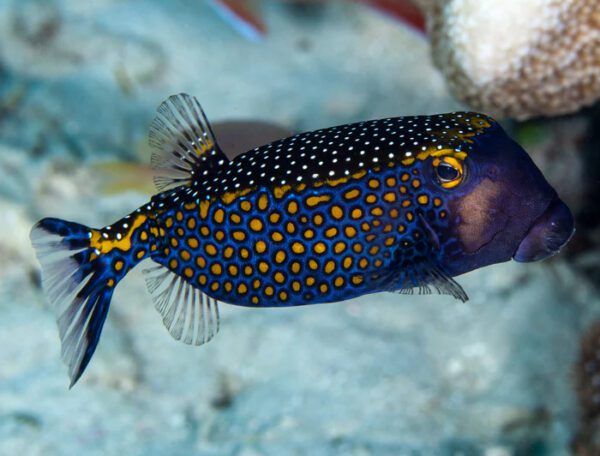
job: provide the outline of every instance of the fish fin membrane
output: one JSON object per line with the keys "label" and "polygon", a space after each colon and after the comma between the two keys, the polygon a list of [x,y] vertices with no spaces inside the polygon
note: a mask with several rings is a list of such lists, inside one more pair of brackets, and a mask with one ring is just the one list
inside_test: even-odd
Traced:
{"label": "fish fin membrane", "polygon": [[[58,219],[46,218],[38,222],[33,228],[30,235],[31,240],[42,269],[42,286],[56,316],[61,344],[61,356],[68,368],[71,388],[78,380],[90,361],[98,343],[104,322],[106,318],[114,288],[107,285],[108,280],[112,278],[110,264],[106,257],[96,255],[93,248],[89,248],[89,228],[83,225]],[[119,279],[113,278],[115,284]]]}
{"label": "fish fin membrane", "polygon": [[218,145],[211,127],[201,106],[196,98],[186,94],[183,93],[171,96],[158,107],[156,116],[151,125],[149,133],[149,144],[153,151],[152,158],[152,164],[156,173],[154,180],[156,186],[159,191],[168,190],[182,185],[191,186],[196,176],[220,167],[229,161]]}
{"label": "fish fin membrane", "polygon": [[147,286],[152,296],[156,308],[163,318],[163,323],[173,338],[189,345],[201,345],[210,341],[217,333],[219,329],[219,314],[218,301],[208,296],[176,274],[162,266],[159,265],[143,270]]}
{"label": "fish fin membrane", "polygon": [[397,284],[400,283],[401,287],[392,291],[402,294],[430,294],[434,293],[450,295],[464,302],[468,301],[468,295],[461,286],[440,267],[426,262],[407,272],[402,273],[399,281],[393,281]]}

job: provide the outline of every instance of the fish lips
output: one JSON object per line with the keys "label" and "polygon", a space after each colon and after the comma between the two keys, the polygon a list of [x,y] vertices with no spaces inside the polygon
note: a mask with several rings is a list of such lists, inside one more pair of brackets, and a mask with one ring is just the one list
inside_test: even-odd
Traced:
{"label": "fish lips", "polygon": [[573,217],[568,207],[559,199],[555,198],[541,215],[536,219],[519,245],[512,258],[518,262],[530,262],[542,260],[558,253],[563,246],[568,242],[575,232]]}

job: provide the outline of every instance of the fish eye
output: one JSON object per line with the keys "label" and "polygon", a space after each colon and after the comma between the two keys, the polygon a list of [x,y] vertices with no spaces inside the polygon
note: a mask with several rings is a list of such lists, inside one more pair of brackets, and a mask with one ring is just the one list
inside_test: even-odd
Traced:
{"label": "fish eye", "polygon": [[462,182],[464,175],[464,170],[463,165],[460,161],[453,157],[444,157],[441,159],[437,159],[433,162],[436,177],[439,184],[442,188],[449,189],[454,188]]}

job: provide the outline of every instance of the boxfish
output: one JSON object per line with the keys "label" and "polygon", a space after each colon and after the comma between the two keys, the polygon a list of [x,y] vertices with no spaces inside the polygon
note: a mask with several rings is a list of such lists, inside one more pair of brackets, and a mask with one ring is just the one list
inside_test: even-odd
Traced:
{"label": "boxfish", "polygon": [[506,134],[497,122],[482,113],[464,112],[370,120],[298,134],[254,148],[230,160],[225,156],[197,99],[187,94],[173,95],[161,104],[148,133],[158,193],[142,206],[111,225],[95,228],[55,218],[43,218],[32,228],[31,239],[42,268],[43,287],[57,317],[63,359],[69,370],[71,386],[79,379],[95,351],[115,288],[130,270],[146,259],[152,262],[143,272],[155,306],[173,338],[197,346],[210,340],[219,329],[219,302],[258,308],[337,302],[376,292],[446,294],[465,302],[468,296],[453,277],[482,267],[513,259],[520,262],[537,261],[556,254],[575,232],[572,214],[524,150]]}

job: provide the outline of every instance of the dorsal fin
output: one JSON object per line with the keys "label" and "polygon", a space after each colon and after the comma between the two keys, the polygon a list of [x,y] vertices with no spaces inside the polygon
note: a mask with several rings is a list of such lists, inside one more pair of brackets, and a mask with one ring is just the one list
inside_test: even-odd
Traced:
{"label": "dorsal fin", "polygon": [[152,159],[152,165],[158,171],[154,180],[159,191],[183,185],[189,186],[198,174],[208,175],[211,170],[223,165],[228,160],[216,142],[214,134],[202,108],[195,97],[183,93],[171,96],[158,107],[156,116],[151,125],[149,135],[149,144],[153,150]]}

